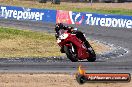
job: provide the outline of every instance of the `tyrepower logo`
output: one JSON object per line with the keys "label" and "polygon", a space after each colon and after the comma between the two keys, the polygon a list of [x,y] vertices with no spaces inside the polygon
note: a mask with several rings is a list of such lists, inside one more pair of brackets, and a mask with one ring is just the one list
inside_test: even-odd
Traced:
{"label": "tyrepower logo", "polygon": [[86,82],[130,82],[131,78],[129,73],[86,73],[85,70],[81,69],[81,66],[79,66],[79,72],[76,76],[76,79],[79,84],[82,84]]}
{"label": "tyrepower logo", "polygon": [[45,13],[35,12],[31,12],[31,9],[27,8],[29,9],[24,9],[24,8],[21,10],[16,10],[18,9],[14,10],[11,10],[7,9],[7,7],[2,6],[0,9],[1,13],[1,17],[3,17],[7,19],[8,18],[14,18],[18,20],[22,19],[35,20],[42,20],[42,18],[44,14]]}
{"label": "tyrepower logo", "polygon": [[95,17],[91,14],[86,14],[87,17],[86,24],[95,25],[97,25],[109,27],[121,27],[132,28],[132,20],[121,19],[113,18],[107,18],[107,15],[105,18],[101,17],[103,18],[99,17]]}
{"label": "tyrepower logo", "polygon": [[84,14],[76,12],[69,11],[70,19],[71,17],[72,24],[83,24],[83,23],[85,20],[84,16],[85,18],[85,15]]}

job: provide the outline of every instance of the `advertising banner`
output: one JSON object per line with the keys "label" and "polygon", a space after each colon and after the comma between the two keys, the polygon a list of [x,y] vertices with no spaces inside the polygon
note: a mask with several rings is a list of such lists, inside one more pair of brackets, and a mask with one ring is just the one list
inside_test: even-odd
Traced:
{"label": "advertising banner", "polygon": [[[69,13],[65,11],[57,11],[57,15],[58,13],[60,18],[61,16],[62,17],[62,19],[64,20],[68,20],[68,21],[62,21],[62,20],[59,22],[70,24],[68,23],[73,24],[81,24],[96,25],[110,27],[117,27],[128,28],[132,28],[132,16],[126,16],[118,15],[102,14],[91,13],[81,12],[75,12],[69,11]],[[60,12],[62,13],[64,14],[60,14]],[[66,16],[64,17],[63,17],[62,16]]]}
{"label": "advertising banner", "polygon": [[0,6],[0,18],[10,19],[23,20],[29,20],[36,21],[51,22],[56,22],[56,10],[52,10],[42,9],[26,8],[22,7],[8,6]]}
{"label": "advertising banner", "polygon": [[79,24],[96,25],[108,27],[115,27],[128,28],[132,28],[132,16],[119,15],[105,14],[88,13],[86,12],[74,12],[70,11],[56,10],[41,9],[29,8],[20,7],[10,6],[0,6],[0,18],[10,19],[23,20],[39,21],[46,22],[58,23],[75,24]]}

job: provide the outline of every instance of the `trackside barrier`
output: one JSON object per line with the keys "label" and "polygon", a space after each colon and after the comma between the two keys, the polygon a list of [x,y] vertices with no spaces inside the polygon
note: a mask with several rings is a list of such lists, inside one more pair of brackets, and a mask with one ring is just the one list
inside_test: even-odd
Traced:
{"label": "trackside barrier", "polygon": [[56,22],[56,10],[52,10],[42,9],[28,8],[21,7],[9,6],[0,6],[0,18],[10,19],[23,20],[30,20],[35,21],[50,22]]}
{"label": "trackside barrier", "polygon": [[0,6],[0,18],[10,19],[23,20],[39,21],[46,22],[58,23],[62,22],[60,23],[73,24],[79,24],[96,25],[110,27],[115,27],[128,28],[132,28],[132,16],[119,15],[103,14],[90,13],[84,12],[74,12],[70,11],[56,10],[41,9],[29,8],[20,7],[10,6]]}

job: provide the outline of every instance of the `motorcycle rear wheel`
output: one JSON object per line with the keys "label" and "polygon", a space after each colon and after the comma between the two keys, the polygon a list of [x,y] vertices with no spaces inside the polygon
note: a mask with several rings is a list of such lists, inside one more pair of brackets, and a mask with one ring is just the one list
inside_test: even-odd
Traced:
{"label": "motorcycle rear wheel", "polygon": [[[73,62],[77,62],[78,60],[76,52],[72,52],[72,50],[71,52],[72,48],[65,46],[64,45],[64,50],[68,58]],[[75,49],[73,45],[74,51]]]}

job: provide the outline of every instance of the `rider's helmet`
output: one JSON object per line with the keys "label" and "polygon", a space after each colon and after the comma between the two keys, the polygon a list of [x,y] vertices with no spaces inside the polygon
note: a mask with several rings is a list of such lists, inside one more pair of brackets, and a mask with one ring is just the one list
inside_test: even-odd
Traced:
{"label": "rider's helmet", "polygon": [[57,23],[55,27],[59,29],[59,30],[62,29],[63,29],[64,25],[61,23]]}

